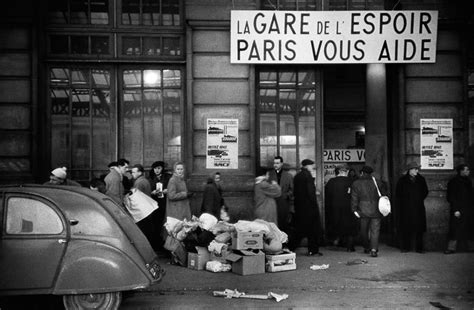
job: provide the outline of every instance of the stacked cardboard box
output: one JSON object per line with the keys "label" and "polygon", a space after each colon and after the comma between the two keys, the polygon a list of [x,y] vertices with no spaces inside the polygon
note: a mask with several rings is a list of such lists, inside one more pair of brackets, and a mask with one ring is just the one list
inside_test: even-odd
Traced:
{"label": "stacked cardboard box", "polygon": [[197,253],[188,252],[187,265],[189,269],[200,270],[205,270],[206,264],[210,259],[210,254],[208,250],[204,247],[196,246]]}
{"label": "stacked cardboard box", "polygon": [[261,251],[263,248],[263,232],[252,232],[236,231],[232,237],[232,246],[233,252],[227,255],[226,259],[232,262],[232,272],[242,275],[258,274],[265,273],[265,254]]}

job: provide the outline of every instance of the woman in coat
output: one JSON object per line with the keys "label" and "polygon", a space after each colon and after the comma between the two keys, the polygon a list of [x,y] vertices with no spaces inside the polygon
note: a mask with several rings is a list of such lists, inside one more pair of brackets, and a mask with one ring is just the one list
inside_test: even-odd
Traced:
{"label": "woman in coat", "polygon": [[191,212],[189,200],[193,193],[188,192],[186,184],[184,178],[184,164],[180,162],[174,163],[174,172],[168,183],[167,200],[166,216],[172,217],[177,219],[182,220],[186,219],[191,220]]}
{"label": "woman in coat", "polygon": [[258,175],[255,180],[254,192],[255,210],[255,217],[266,221],[271,222],[277,225],[278,223],[277,207],[276,203],[275,198],[281,196],[281,189],[276,181],[268,181],[269,177],[269,173],[266,169],[262,168],[258,173]]}
{"label": "woman in coat", "polygon": [[416,252],[423,253],[423,234],[426,230],[426,213],[424,204],[424,200],[428,194],[428,189],[425,179],[418,172],[420,167],[415,161],[408,164],[406,174],[401,177],[397,183],[395,199],[396,205],[396,219],[397,228],[400,234],[400,248],[402,252],[410,252],[412,239],[415,238],[415,248]]}

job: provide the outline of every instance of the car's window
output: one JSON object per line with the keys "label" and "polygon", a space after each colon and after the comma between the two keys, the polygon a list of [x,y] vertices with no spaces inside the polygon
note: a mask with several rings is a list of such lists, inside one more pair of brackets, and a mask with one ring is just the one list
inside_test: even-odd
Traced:
{"label": "car's window", "polygon": [[59,216],[50,206],[40,201],[34,199],[22,197],[10,197],[7,202],[6,214],[7,218],[6,225],[6,234],[60,234],[63,230],[63,225]]}

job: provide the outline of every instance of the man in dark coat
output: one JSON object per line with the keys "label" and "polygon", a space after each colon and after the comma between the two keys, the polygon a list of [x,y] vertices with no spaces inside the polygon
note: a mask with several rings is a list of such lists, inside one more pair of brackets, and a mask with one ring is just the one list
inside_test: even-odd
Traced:
{"label": "man in dark coat", "polygon": [[316,190],[313,176],[310,172],[314,170],[314,162],[309,159],[304,159],[301,164],[302,165],[301,170],[294,178],[294,190],[295,224],[296,232],[293,240],[290,240],[290,249],[293,250],[299,245],[303,237],[308,237],[308,255],[323,255],[319,251],[319,239],[321,228],[319,210],[316,197]]}
{"label": "man in dark coat", "polygon": [[351,208],[356,217],[360,218],[360,232],[364,249],[364,253],[369,253],[373,257],[378,257],[378,245],[381,222],[383,215],[379,212],[378,207],[379,193],[378,195],[377,187],[378,187],[382,195],[385,195],[385,190],[381,182],[372,177],[373,169],[369,166],[364,166],[361,170],[361,177],[353,182],[351,189]]}
{"label": "man in dark coat", "polygon": [[167,234],[163,226],[164,222],[165,222],[166,206],[167,199],[166,199],[168,183],[171,177],[171,175],[165,171],[166,162],[160,161],[156,161],[152,163],[151,169],[149,172],[149,180],[151,185],[152,193],[152,198],[156,200],[158,203],[159,208],[153,212],[153,218],[154,228],[156,236],[154,245],[152,243],[153,249],[161,251],[163,248],[163,244]]}
{"label": "man in dark coat", "polygon": [[276,156],[274,159],[274,169],[269,171],[269,181],[276,181],[281,189],[281,196],[274,199],[276,200],[277,206],[278,224],[278,228],[286,233],[289,233],[289,228],[290,214],[294,213],[293,200],[293,178],[291,174],[287,171],[283,169],[284,164],[282,156]]}
{"label": "man in dark coat", "polygon": [[470,171],[469,167],[465,164],[461,164],[456,169],[458,174],[448,182],[447,195],[447,199],[450,204],[450,223],[448,249],[443,253],[448,254],[453,254],[459,248],[465,247],[467,250],[468,242],[467,244],[469,227],[473,224],[471,219],[474,206],[472,183],[469,177]]}
{"label": "man in dark coat", "polygon": [[411,249],[411,244],[413,237],[415,240],[415,250],[419,253],[423,253],[423,234],[426,230],[426,214],[424,200],[428,194],[428,188],[425,179],[419,173],[420,166],[416,162],[412,162],[407,165],[406,174],[401,177],[397,183],[395,197],[396,212],[395,210],[397,228],[400,235],[400,248],[402,252],[407,252]]}
{"label": "man in dark coat", "polygon": [[338,174],[329,180],[325,187],[326,214],[331,213],[331,219],[330,224],[335,235],[338,244],[346,246],[347,251],[354,252],[354,247],[353,242],[354,238],[357,234],[357,219],[351,209],[351,199],[350,188],[353,180],[348,175],[349,169],[347,165],[343,165],[336,167]]}
{"label": "man in dark coat", "polygon": [[218,220],[220,217],[220,211],[223,205],[224,205],[224,201],[222,195],[222,190],[219,184],[220,180],[220,174],[221,173],[217,172],[208,178],[207,183],[204,189],[202,202],[201,207],[201,213],[208,213],[214,215]]}

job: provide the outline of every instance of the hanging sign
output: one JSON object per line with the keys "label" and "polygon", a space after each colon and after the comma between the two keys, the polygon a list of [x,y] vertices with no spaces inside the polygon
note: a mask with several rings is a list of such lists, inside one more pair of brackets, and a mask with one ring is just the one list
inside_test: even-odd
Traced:
{"label": "hanging sign", "polygon": [[238,119],[207,119],[207,124],[206,169],[238,169]]}
{"label": "hanging sign", "polygon": [[453,169],[453,119],[420,119],[420,132],[421,162],[421,169]]}
{"label": "hanging sign", "polygon": [[231,12],[231,63],[238,64],[250,64],[333,63],[434,63],[436,59],[436,46],[438,15],[438,11],[270,11],[238,10]]}

